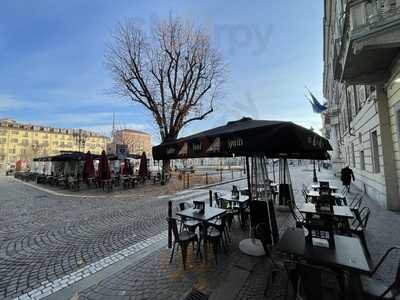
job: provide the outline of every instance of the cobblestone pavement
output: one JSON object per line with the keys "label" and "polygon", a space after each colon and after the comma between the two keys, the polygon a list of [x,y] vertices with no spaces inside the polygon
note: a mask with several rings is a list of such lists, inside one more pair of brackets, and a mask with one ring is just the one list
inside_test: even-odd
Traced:
{"label": "cobblestone pavement", "polygon": [[[172,264],[168,263],[169,250],[163,249],[155,253],[136,264],[128,267],[109,280],[104,280],[80,293],[79,299],[172,299],[183,299],[183,296],[193,289],[199,290],[208,295],[223,282],[230,270],[244,258],[252,260],[256,263],[247,280],[240,290],[236,299],[283,299],[285,278],[279,278],[265,298],[264,290],[268,274],[269,267],[264,258],[250,258],[239,251],[237,247],[237,242],[246,235],[237,228],[231,235],[235,238],[231,245],[231,249],[228,255],[221,253],[218,267],[212,260],[205,263],[189,255],[190,262],[187,270],[183,270],[180,253],[177,254]],[[390,245],[400,244],[400,237],[396,232],[400,222],[399,214],[385,210],[377,205],[374,201],[365,196],[363,205],[370,207],[372,214],[367,233],[368,244],[372,255],[372,263],[373,265]],[[301,187],[303,183],[309,185],[312,180],[312,170],[308,167],[296,167],[291,169],[292,180],[297,204],[301,206],[304,200],[301,194]],[[392,256],[376,276],[389,284],[393,279],[399,256]],[[277,211],[278,221],[280,225],[280,232],[284,231],[287,226],[294,226],[293,221],[287,212]],[[318,174],[319,179],[333,180],[338,186],[342,186],[338,178],[334,177],[330,171],[322,170]],[[361,192],[352,186],[352,192],[349,197],[353,198],[355,194]],[[284,259],[281,253],[275,253],[277,260]],[[244,180],[240,185],[245,186]]]}
{"label": "cobblestone pavement", "polygon": [[[97,261],[119,250],[158,234],[166,229],[165,222],[168,196],[149,199],[145,197],[135,198],[127,196],[123,197],[93,198],[59,197],[38,190],[7,177],[0,177],[0,299],[10,299],[29,292],[38,287],[44,282],[54,280],[79,269],[90,263]],[[184,200],[192,194],[186,193],[179,196],[177,200]],[[197,195],[208,197],[208,191],[196,191]]]}

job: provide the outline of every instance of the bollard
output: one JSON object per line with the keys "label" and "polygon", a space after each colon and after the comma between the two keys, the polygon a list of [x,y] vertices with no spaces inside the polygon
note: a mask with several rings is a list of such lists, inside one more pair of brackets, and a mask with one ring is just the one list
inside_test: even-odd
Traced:
{"label": "bollard", "polygon": [[206,177],[206,185],[208,185],[208,175],[207,171],[205,175]]}
{"label": "bollard", "polygon": [[231,172],[232,180],[234,179],[234,173],[232,168]]}
{"label": "bollard", "polygon": [[212,207],[213,206],[212,203],[213,205],[212,200],[212,190],[209,190],[209,206]]}
{"label": "bollard", "polygon": [[220,182],[222,182],[222,169],[220,169]]}
{"label": "bollard", "polygon": [[172,216],[172,200],[168,201],[168,248],[172,248],[172,242],[171,227],[171,223],[169,218],[173,217]]}

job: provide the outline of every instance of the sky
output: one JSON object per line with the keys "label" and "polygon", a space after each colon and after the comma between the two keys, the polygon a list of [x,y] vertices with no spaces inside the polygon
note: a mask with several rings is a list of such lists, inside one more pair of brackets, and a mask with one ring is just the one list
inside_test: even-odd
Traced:
{"label": "sky", "polygon": [[323,13],[323,1],[307,0],[292,0],[288,1],[258,0],[249,1],[239,0],[177,0],[167,1],[97,0],[87,1],[75,0],[63,1],[43,0],[37,1],[3,0],[0,9],[0,118],[9,117],[19,122],[66,128],[83,128],[110,135],[114,112],[116,128],[130,128],[148,131],[153,135],[153,144],[159,141],[150,113],[144,107],[112,94],[109,91],[113,84],[110,72],[105,65],[105,55],[106,47],[117,24],[131,19],[148,29],[156,20],[164,19],[172,15],[206,27],[210,34],[212,45],[220,50],[229,70],[229,75],[215,111],[207,120],[193,123],[182,131],[182,135],[190,134],[213,127],[223,125],[227,122],[246,116],[258,119],[286,120],[317,129],[321,127],[321,116],[313,112],[305,96],[305,85],[322,101],[323,43],[322,25]]}

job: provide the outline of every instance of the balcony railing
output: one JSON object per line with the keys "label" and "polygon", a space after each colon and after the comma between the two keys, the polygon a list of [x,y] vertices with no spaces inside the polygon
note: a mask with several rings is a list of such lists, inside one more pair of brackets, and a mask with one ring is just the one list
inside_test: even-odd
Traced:
{"label": "balcony railing", "polygon": [[353,31],[361,30],[367,27],[367,28],[372,29],[378,27],[383,26],[393,21],[396,21],[400,19],[400,0],[371,0],[357,1],[353,0],[348,2],[348,6],[350,14],[350,30]]}

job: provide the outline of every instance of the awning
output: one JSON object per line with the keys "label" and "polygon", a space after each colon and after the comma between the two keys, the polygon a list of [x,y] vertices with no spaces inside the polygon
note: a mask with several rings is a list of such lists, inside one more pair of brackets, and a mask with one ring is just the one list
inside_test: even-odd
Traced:
{"label": "awning", "polygon": [[333,149],[327,140],[314,132],[310,130],[291,122],[264,120],[253,120],[250,118],[243,118],[239,120],[228,122],[226,125],[215,128],[170,142],[165,142],[152,148],[154,160],[212,157],[252,156],[262,154],[270,158],[278,158],[283,157],[297,159],[311,159],[324,160],[329,158],[328,151]]}

